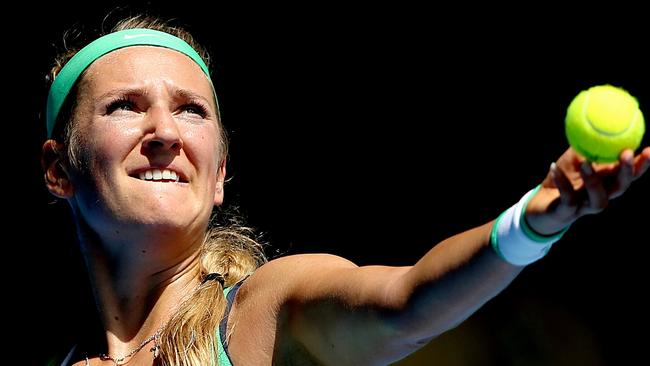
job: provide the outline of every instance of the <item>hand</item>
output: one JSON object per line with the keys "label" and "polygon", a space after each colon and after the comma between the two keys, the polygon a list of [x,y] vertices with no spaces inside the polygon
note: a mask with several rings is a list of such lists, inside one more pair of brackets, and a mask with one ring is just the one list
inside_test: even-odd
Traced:
{"label": "hand", "polygon": [[599,213],[607,207],[609,200],[623,195],[633,182],[649,170],[650,166],[650,147],[646,147],[639,155],[635,156],[632,150],[627,149],[621,153],[618,162],[609,164],[588,163],[570,147],[554,164],[553,164],[539,191],[530,201],[526,210],[526,219],[530,227],[539,234],[548,235],[557,233],[584,215]]}

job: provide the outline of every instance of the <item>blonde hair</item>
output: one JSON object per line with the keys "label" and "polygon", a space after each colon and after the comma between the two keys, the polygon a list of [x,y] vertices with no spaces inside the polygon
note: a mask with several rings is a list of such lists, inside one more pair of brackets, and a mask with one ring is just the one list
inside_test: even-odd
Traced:
{"label": "blonde hair", "polygon": [[[180,306],[161,332],[160,343],[160,361],[162,365],[177,366],[204,365],[208,366],[217,365],[218,341],[216,331],[225,314],[226,301],[221,284],[217,281],[204,281],[207,274],[220,273],[225,279],[224,287],[228,287],[243,280],[267,261],[261,245],[254,239],[252,230],[235,223],[219,226],[213,216],[201,248],[200,263],[200,285]],[[61,111],[53,136],[65,145],[65,151],[61,151],[65,160],[77,169],[83,169],[83,161],[78,124],[73,118],[76,105],[77,88],[74,87]],[[110,32],[136,28],[145,28],[159,30],[183,39],[197,51],[209,67],[209,57],[204,48],[199,45],[187,31],[154,17],[140,15],[127,18],[117,23]],[[52,81],[67,62],[79,49],[67,49],[55,59],[55,64],[48,76],[48,81]],[[228,147],[226,134],[219,117],[217,122],[221,133],[219,141],[220,165],[226,160]]]}
{"label": "blonde hair", "polygon": [[[216,338],[216,330],[224,316],[226,301],[221,286],[218,281],[207,281],[200,285],[190,298],[183,303],[162,332],[161,345],[162,364],[171,366],[190,365],[217,365],[217,345],[220,340]],[[244,279],[266,260],[257,242],[250,237],[250,229],[241,227],[214,227],[208,231],[202,250],[201,257],[202,277],[213,272],[223,274],[226,288]]]}

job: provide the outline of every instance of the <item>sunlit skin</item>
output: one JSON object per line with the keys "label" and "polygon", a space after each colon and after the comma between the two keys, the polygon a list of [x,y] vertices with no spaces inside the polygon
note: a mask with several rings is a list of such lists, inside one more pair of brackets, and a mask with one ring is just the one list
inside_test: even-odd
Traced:
{"label": "sunlit skin", "polygon": [[[158,47],[130,47],[105,55],[90,66],[79,91],[81,96],[75,116],[79,123],[88,169],[73,175],[72,182],[76,190],[84,190],[74,195],[72,203],[94,231],[104,238],[134,237],[140,234],[158,235],[157,241],[175,239],[167,236],[192,234],[202,238],[208,216],[214,204],[220,204],[223,193],[215,194],[219,164],[217,119],[211,85],[198,66],[191,59],[177,52]],[[154,167],[176,170],[180,177],[180,182],[151,182],[137,178],[139,172]]]}
{"label": "sunlit skin", "polygon": [[610,200],[622,196],[634,181],[642,177],[650,168],[650,147],[645,147],[636,157],[631,149],[624,150],[620,155],[617,163],[602,164],[590,163],[583,157],[570,148],[557,160],[542,183],[542,189],[531,200],[527,208],[527,220],[537,232],[544,234],[556,233],[579,218],[586,215],[599,213],[607,207]]}
{"label": "sunlit skin", "polygon": [[[82,171],[70,170],[71,189],[66,193],[77,217],[82,217],[85,223],[106,242],[116,242],[106,250],[117,250],[134,242],[133,238],[140,237],[154,245],[149,248],[141,248],[151,257],[152,253],[165,255],[164,243],[168,242],[178,250],[179,243],[195,243],[202,239],[208,217],[214,204],[221,204],[223,192],[215,189],[223,180],[224,169],[219,167],[218,129],[212,88],[207,78],[193,61],[178,52],[157,47],[131,47],[112,52],[99,59],[89,67],[80,85],[78,103],[74,117],[80,129],[82,152]],[[154,168],[169,169],[177,173],[179,182],[155,182],[138,179],[139,173]]]}

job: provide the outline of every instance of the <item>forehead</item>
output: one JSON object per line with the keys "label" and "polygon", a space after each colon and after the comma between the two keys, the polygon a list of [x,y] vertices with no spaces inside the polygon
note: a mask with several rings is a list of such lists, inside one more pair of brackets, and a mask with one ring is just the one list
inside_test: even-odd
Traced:
{"label": "forehead", "polygon": [[132,46],[113,51],[101,57],[88,67],[85,73],[83,81],[84,87],[92,94],[105,92],[113,88],[130,86],[135,87],[152,87],[158,85],[162,82],[174,87],[190,90],[202,95],[208,100],[212,99],[212,87],[207,77],[196,63],[184,54],[167,48],[150,46]]}

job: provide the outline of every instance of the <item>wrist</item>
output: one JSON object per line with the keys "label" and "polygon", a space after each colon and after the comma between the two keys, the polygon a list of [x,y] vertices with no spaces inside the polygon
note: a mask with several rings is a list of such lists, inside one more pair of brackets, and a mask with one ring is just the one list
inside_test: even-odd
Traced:
{"label": "wrist", "polygon": [[525,217],[526,207],[531,198],[540,190],[539,186],[526,194],[522,199],[499,216],[496,221],[492,229],[491,238],[491,244],[493,248],[500,257],[511,264],[520,266],[527,265],[536,261],[545,256],[555,242],[561,238],[568,228],[568,227],[559,232],[549,236],[538,233],[533,230],[526,221]]}
{"label": "wrist", "polygon": [[540,186],[534,188],[524,207],[522,221],[525,229],[529,230],[532,236],[552,237],[562,233],[567,230],[571,223],[564,220],[559,220],[557,216],[548,212],[548,202],[552,202],[556,197],[544,197],[550,194]]}

